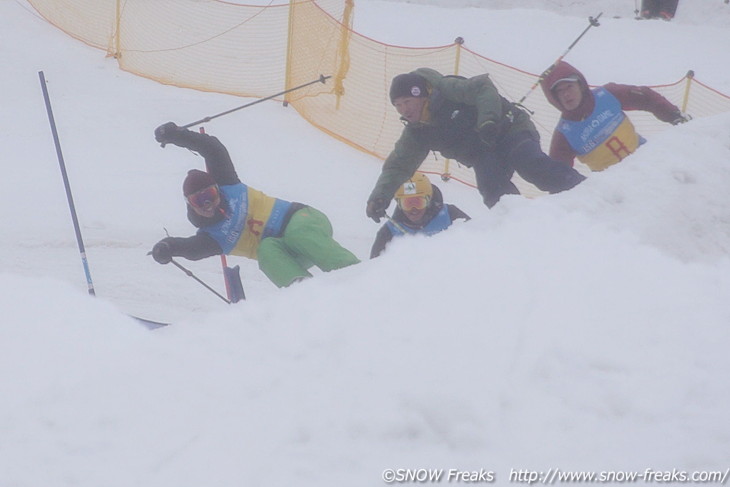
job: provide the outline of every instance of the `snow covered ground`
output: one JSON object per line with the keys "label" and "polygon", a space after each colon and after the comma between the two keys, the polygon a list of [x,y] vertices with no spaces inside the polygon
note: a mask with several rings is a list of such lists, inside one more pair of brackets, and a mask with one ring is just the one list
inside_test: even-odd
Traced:
{"label": "snow covered ground", "polygon": [[[512,195],[488,211],[474,189],[438,182],[446,197],[474,218],[434,237],[401,239],[376,261],[366,260],[378,226],[364,217],[365,201],[380,170],[379,162],[324,135],[278,103],[264,103],[210,123],[205,128],[228,145],[243,181],[272,195],[311,204],[330,215],[337,239],[363,259],[364,263],[278,291],[249,260],[230,258],[228,264],[241,266],[248,301],[230,307],[174,267],[157,265],[145,253],[165,234],[190,235],[179,187],[187,170],[203,162],[187,150],[155,144],[152,129],[169,119],[183,124],[243,104],[247,100],[162,86],[117,70],[115,61],[53,29],[20,0],[0,0],[0,43],[3,168],[0,297],[0,485],[9,487],[358,486],[382,485],[385,469],[453,469],[494,472],[495,485],[507,485],[513,471],[723,471],[730,469],[730,392],[727,387],[730,310],[730,113],[666,129],[630,158],[566,193],[532,200]],[[355,29],[383,42],[414,46],[440,45],[463,35],[472,50],[535,73],[547,67],[585,27],[585,17],[604,10],[606,19],[577,45],[566,60],[581,68],[591,82],[667,83],[693,69],[704,83],[730,94],[730,7],[719,0],[682,0],[675,21],[634,21],[631,1],[488,2],[441,0],[439,7],[392,1],[357,0]],[[47,79],[97,297],[89,298],[38,80],[41,69]],[[183,262],[201,278],[222,291],[219,261]],[[176,325],[150,332],[126,315],[173,321]]]}

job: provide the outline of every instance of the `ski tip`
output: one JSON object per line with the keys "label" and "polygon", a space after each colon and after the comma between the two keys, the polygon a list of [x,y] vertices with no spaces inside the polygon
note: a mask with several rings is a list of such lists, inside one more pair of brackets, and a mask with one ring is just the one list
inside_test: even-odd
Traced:
{"label": "ski tip", "polygon": [[169,326],[171,323],[160,322],[146,319],[131,315],[128,315],[132,318],[138,322],[142,325],[151,330],[154,330],[163,327]]}

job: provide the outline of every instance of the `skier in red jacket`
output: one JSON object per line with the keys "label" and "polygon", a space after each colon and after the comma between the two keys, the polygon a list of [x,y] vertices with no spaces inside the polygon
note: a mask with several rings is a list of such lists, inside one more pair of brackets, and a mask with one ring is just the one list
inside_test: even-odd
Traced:
{"label": "skier in red jacket", "polygon": [[561,61],[540,83],[547,100],[560,111],[562,116],[553,134],[549,154],[551,158],[573,165],[576,157],[594,171],[600,171],[618,162],[636,150],[646,140],[638,134],[624,111],[639,110],[650,112],[660,120],[674,125],[685,122],[691,118],[681,112],[679,108],[655,91],[645,86],[637,86],[613,83],[591,89],[582,73],[568,63]]}

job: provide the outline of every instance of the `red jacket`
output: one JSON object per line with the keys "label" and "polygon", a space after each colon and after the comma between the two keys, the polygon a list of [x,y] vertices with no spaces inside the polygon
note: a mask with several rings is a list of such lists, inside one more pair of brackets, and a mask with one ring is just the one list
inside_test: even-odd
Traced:
{"label": "red jacket", "polygon": [[[594,108],[594,97],[586,80],[582,73],[568,63],[561,61],[556,66],[540,83],[546,97],[551,104],[561,111],[561,116],[567,120],[579,121],[591,114]],[[602,86],[618,99],[624,111],[640,110],[650,112],[658,119],[664,122],[670,123],[680,117],[681,113],[678,107],[674,105],[661,95],[648,87],[611,83]],[[550,89],[556,81],[573,76],[577,77],[583,93],[582,101],[578,108],[569,112],[563,111],[562,106]],[[549,154],[553,159],[573,165],[576,154],[562,133],[555,130],[552,137]]]}

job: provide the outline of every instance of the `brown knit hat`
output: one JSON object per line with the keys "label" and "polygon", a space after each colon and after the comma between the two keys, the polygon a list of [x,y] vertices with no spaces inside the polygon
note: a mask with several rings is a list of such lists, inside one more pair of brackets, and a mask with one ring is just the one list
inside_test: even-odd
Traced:
{"label": "brown knit hat", "polygon": [[200,190],[216,184],[216,181],[206,172],[195,169],[193,169],[188,172],[183,184],[183,192],[185,197],[186,197]]}

